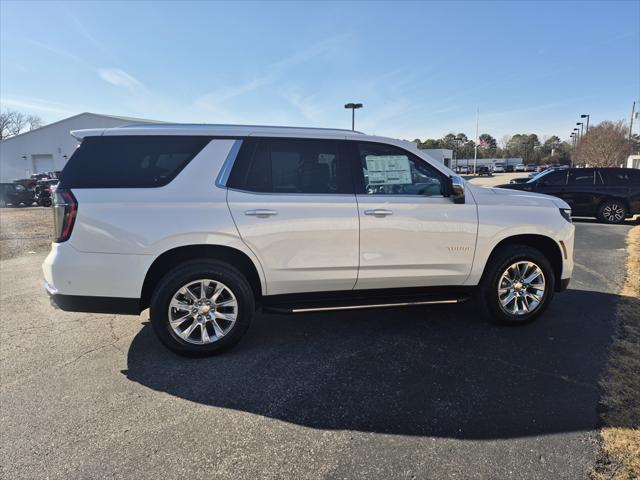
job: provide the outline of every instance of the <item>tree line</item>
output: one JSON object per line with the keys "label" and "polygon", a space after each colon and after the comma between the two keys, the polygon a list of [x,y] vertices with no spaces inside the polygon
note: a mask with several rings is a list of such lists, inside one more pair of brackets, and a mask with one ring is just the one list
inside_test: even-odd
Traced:
{"label": "tree line", "polygon": [[[500,142],[486,132],[479,136],[477,158],[506,158],[521,157],[525,163],[548,164],[572,164],[578,166],[623,166],[629,155],[640,153],[640,137],[637,133],[630,135],[629,125],[623,121],[604,121],[599,124],[591,127],[577,142],[575,146],[554,135],[540,139],[536,133],[526,133],[504,136]],[[463,133],[450,133],[439,139],[413,140],[422,149],[449,149],[454,151],[457,159],[474,158],[475,142]]]}
{"label": "tree line", "polygon": [[[570,154],[572,145],[562,140],[556,135],[549,136],[541,140],[536,133],[524,133],[504,136],[500,142],[488,133],[484,133],[479,136],[477,158],[507,158],[520,157],[527,163],[549,163],[570,164]],[[422,149],[449,149],[454,151],[456,158],[463,159],[474,158],[474,153],[476,142],[463,133],[450,133],[439,139],[428,139],[424,141],[415,138],[414,142]]]}

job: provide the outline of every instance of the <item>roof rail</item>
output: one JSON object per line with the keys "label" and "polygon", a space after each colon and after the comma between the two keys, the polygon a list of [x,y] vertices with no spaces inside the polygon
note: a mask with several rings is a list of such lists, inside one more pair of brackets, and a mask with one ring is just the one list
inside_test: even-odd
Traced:
{"label": "roof rail", "polygon": [[311,127],[280,126],[276,125],[254,125],[232,124],[218,124],[196,123],[133,123],[112,128],[136,128],[145,127],[164,128],[187,127],[201,127],[224,128],[253,128],[278,129],[278,128],[294,130],[307,130],[330,131],[345,132],[364,135],[363,132],[347,129],[333,128]]}

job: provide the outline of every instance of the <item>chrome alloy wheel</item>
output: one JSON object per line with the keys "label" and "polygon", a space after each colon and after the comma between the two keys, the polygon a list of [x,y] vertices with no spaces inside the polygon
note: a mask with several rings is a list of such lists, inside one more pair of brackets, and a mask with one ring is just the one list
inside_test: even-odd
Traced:
{"label": "chrome alloy wheel", "polygon": [[603,218],[609,222],[616,223],[621,221],[624,217],[624,211],[623,207],[619,204],[615,203],[610,203],[603,208],[602,213]]}
{"label": "chrome alloy wheel", "polygon": [[546,284],[544,274],[541,268],[533,262],[527,261],[521,261],[513,264],[507,268],[500,278],[498,286],[498,298],[502,309],[507,313],[513,315],[525,315],[531,313],[539,307],[544,297]]}
{"label": "chrome alloy wheel", "polygon": [[221,339],[232,329],[235,324],[238,313],[238,305],[235,295],[227,286],[220,282],[210,279],[199,279],[191,282],[181,287],[172,297],[168,311],[169,323],[174,333],[186,342],[198,345],[209,344]]}

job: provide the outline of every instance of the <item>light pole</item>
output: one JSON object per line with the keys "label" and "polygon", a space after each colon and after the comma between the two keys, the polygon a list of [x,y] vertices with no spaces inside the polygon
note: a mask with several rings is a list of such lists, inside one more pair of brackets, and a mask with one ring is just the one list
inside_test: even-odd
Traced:
{"label": "light pole", "polygon": [[351,109],[352,111],[352,131],[355,130],[355,109],[359,109],[363,107],[363,103],[348,103],[344,105],[345,110],[346,109]]}
{"label": "light pole", "polygon": [[458,164],[458,151],[457,153],[458,147],[458,143],[460,140],[458,136],[455,136],[453,139],[454,146],[453,150],[454,164],[454,170],[457,170]]}
{"label": "light pole", "polygon": [[583,134],[583,130],[584,124],[583,122],[577,122],[576,125],[580,125],[580,138],[582,138]]}
{"label": "light pole", "polygon": [[589,125],[590,115],[588,114],[581,114],[581,118],[586,118],[586,129],[585,133],[588,133]]}

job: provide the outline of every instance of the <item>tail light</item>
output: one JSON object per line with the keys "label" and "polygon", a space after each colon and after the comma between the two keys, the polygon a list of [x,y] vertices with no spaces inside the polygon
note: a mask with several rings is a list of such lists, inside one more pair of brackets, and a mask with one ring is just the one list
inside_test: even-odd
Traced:
{"label": "tail light", "polygon": [[74,196],[70,190],[62,189],[56,189],[53,201],[54,225],[54,242],[59,243],[68,240],[72,232],[77,212],[78,205]]}

